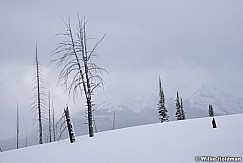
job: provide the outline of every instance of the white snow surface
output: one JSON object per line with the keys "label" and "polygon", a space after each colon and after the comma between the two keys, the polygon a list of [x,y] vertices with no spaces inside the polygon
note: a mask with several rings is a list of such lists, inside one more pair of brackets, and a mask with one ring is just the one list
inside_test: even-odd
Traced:
{"label": "white snow surface", "polygon": [[228,156],[243,157],[243,114],[238,114],[234,115],[222,116],[215,117],[218,128],[213,129],[211,123],[212,118],[210,117],[204,118],[153,124],[109,131],[95,134],[95,138],[89,138],[87,135],[78,137],[77,138],[75,143],[70,144],[68,139],[57,142],[29,147],[0,153],[0,163],[68,163],[66,162],[77,163],[85,162],[94,163],[154,163],[158,162],[173,163],[188,163],[195,162],[195,156]]}

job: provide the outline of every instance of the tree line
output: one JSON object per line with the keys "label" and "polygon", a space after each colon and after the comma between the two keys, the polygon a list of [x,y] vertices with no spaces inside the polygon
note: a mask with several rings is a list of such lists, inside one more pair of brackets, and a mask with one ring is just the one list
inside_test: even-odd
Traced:
{"label": "tree line", "polygon": [[[162,86],[160,76],[159,79],[159,101],[157,105],[158,105],[158,111],[159,119],[161,123],[170,121],[169,120],[169,118],[168,111],[165,106],[165,97],[164,92]],[[175,102],[176,113],[175,114],[177,120],[184,120],[186,119],[185,112],[183,106],[183,99],[179,97],[179,92],[177,91]],[[210,117],[213,117],[214,115],[213,107],[210,103],[208,112]]]}

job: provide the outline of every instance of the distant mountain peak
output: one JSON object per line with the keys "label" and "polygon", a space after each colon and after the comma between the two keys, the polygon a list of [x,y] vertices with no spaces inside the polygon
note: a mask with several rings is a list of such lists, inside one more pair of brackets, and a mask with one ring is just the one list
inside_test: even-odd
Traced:
{"label": "distant mountain peak", "polygon": [[204,84],[189,98],[189,102],[190,102],[192,107],[200,110],[207,111],[208,107],[209,104],[213,105],[214,109],[215,112],[219,114],[223,114],[242,113],[243,111],[243,103],[240,99],[240,98],[232,96],[232,95],[222,90],[209,85]]}

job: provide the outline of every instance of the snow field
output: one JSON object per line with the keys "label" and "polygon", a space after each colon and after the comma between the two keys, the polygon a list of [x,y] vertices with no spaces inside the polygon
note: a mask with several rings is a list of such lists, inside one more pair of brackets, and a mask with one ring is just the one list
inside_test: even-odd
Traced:
{"label": "snow field", "polygon": [[0,153],[0,163],[64,163],[68,162],[77,163],[83,162],[96,163],[153,163],[157,162],[176,163],[186,163],[195,162],[195,156],[226,156],[243,157],[243,114],[237,114],[239,115],[220,116],[215,118],[218,129],[213,129],[211,123],[212,118],[209,117],[205,118],[178,121],[133,127],[99,133],[95,134],[95,138],[90,138],[87,136],[81,136],[76,138],[76,142],[74,144],[70,144],[68,139],[57,142],[29,147]]}

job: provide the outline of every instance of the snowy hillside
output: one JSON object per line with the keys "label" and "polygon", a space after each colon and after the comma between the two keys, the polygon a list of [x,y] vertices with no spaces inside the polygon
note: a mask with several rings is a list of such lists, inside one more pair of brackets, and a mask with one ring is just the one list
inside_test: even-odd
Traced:
{"label": "snowy hillside", "polygon": [[155,124],[116,130],[96,134],[94,138],[90,138],[86,136],[79,136],[74,144],[70,144],[68,140],[64,140],[48,144],[34,146],[0,153],[0,163],[52,163],[56,162],[63,163],[67,162],[78,163],[82,162],[99,163],[152,163],[159,162],[188,163],[195,162],[195,156],[211,156],[216,157],[218,156],[243,157],[243,143],[242,139],[243,135],[243,114],[238,115],[235,115],[216,117],[216,120],[218,128],[214,130],[211,126],[211,118],[192,119],[190,120],[169,122],[164,124],[159,123]]}
{"label": "snowy hillside", "polygon": [[[114,122],[114,128],[116,129],[155,123],[159,122],[158,115],[157,107],[158,99],[158,94],[155,92],[149,92],[145,93],[138,97],[132,95],[120,96],[122,95],[116,96],[106,92],[100,92],[100,95],[94,99],[95,105],[94,107],[95,131],[100,132],[114,129],[113,128],[113,120]],[[234,97],[227,93],[223,91],[207,85],[203,85],[188,99],[184,99],[184,109],[186,113],[186,119],[205,117],[209,116],[208,115],[208,105],[212,103],[216,115],[234,114],[239,113],[243,113],[243,104],[239,98]],[[76,135],[82,135],[87,134],[86,116],[86,110],[75,113],[71,113]],[[175,120],[175,98],[168,98],[166,95],[166,104],[168,111],[170,121]],[[0,146],[4,151],[16,148],[15,138],[5,140],[0,140]],[[32,137],[28,137],[28,145],[34,145],[36,141]],[[25,137],[23,140],[20,140],[20,146],[22,147],[26,145]],[[64,133],[63,138],[68,137]]]}

